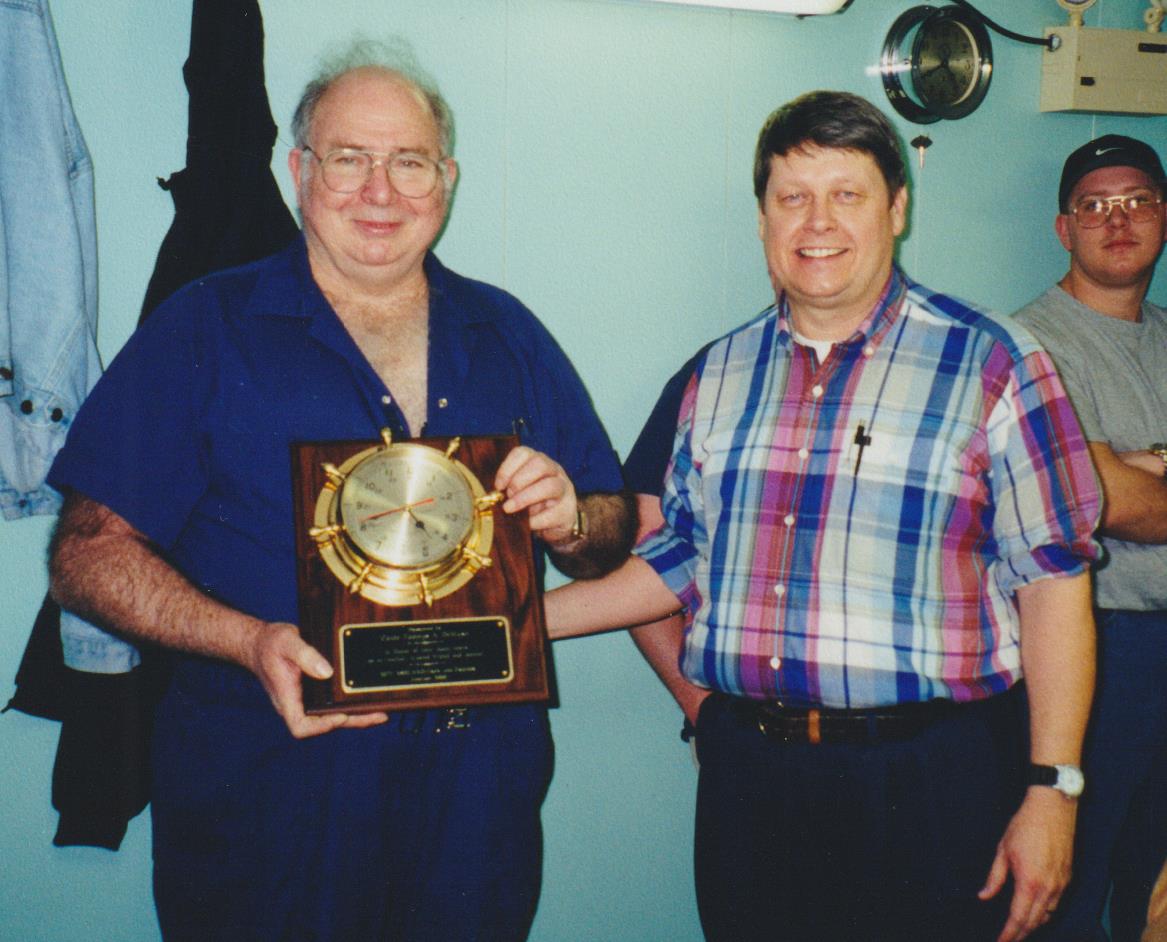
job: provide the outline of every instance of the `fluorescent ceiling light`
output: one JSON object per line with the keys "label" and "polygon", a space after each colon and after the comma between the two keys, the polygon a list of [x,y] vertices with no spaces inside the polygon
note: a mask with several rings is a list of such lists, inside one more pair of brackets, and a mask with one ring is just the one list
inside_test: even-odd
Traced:
{"label": "fluorescent ceiling light", "polygon": [[837,12],[847,5],[850,0],[649,0],[649,2],[664,2],[683,5],[727,8],[732,9],[805,15],[831,14]]}

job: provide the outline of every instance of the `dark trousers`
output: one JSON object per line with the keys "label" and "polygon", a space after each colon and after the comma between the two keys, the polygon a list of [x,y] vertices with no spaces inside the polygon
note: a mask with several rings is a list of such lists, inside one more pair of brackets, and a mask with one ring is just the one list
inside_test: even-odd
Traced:
{"label": "dark trousers", "polygon": [[527,937],[539,893],[541,869],[540,806],[549,780],[552,755],[546,712],[542,707],[508,706],[470,709],[467,728],[450,728],[444,710],[397,714],[385,725],[366,730],[343,730],[299,742],[292,739],[253,680],[227,668],[209,667],[201,679],[181,670],[161,707],[155,729],[154,851],[156,908],[166,942],[335,942],[362,939],[390,942],[520,942]]}
{"label": "dark trousers", "polygon": [[1024,693],[1015,691],[951,711],[907,741],[867,745],[782,743],[743,722],[726,697],[714,695],[704,703],[696,730],[700,768],[695,847],[698,906],[708,942],[955,942],[993,942],[1007,918],[1010,886],[989,903],[977,900],[1007,822],[1021,801],[1027,745]]}
{"label": "dark trousers", "polygon": [[1137,942],[1144,928],[1151,889],[1167,855],[1167,612],[1097,611],[1098,667],[1096,694],[1084,750],[1085,791],[1082,797],[1077,828],[1073,879],[1054,920],[1037,938],[1042,942],[1081,942],[1107,939],[1100,922],[1109,891],[1114,888],[1110,904],[1111,938],[1116,942]]}

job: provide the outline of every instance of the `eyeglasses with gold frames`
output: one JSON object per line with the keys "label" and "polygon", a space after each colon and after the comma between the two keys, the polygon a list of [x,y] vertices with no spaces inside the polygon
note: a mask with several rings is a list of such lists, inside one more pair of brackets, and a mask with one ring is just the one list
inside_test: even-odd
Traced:
{"label": "eyeglasses with gold frames", "polygon": [[1162,198],[1146,193],[1139,194],[1090,198],[1083,200],[1072,207],[1071,212],[1081,227],[1088,228],[1101,227],[1109,221],[1111,215],[1116,208],[1120,208],[1131,223],[1138,223],[1151,221],[1157,217],[1163,202]]}

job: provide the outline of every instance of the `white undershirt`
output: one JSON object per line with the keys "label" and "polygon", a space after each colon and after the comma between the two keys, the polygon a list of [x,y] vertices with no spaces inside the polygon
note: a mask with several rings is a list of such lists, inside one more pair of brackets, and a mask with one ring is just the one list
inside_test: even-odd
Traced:
{"label": "white undershirt", "polygon": [[796,330],[792,328],[792,336],[796,343],[811,347],[816,353],[819,363],[823,363],[829,354],[831,348],[836,342],[828,339],[814,340],[804,336]]}

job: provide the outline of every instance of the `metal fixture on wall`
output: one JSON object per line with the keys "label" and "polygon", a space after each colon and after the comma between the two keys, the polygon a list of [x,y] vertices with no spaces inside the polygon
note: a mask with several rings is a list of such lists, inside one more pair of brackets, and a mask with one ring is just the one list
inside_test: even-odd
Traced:
{"label": "metal fixture on wall", "polygon": [[992,49],[988,31],[979,16],[962,6],[952,5],[938,8],[922,4],[907,10],[895,20],[886,37],[881,56],[880,69],[885,90],[893,107],[907,119],[920,124],[964,117],[977,108],[987,93],[992,74]]}
{"label": "metal fixture on wall", "polygon": [[714,7],[749,11],[782,13],[802,16],[832,14],[840,11],[850,4],[851,0],[648,0],[648,2],[663,2],[678,5]]}
{"label": "metal fixture on wall", "polygon": [[1164,18],[1165,0],[1151,0],[1142,17],[1145,29],[1116,29],[1083,26],[1081,15],[1095,0],[1057,0],[1058,4],[1070,13],[1068,24],[1045,29],[1050,46],[1042,56],[1040,110],[1044,112],[1100,112],[1130,114],[1167,114],[1167,43],[1159,32]]}
{"label": "metal fixture on wall", "polygon": [[1083,26],[1083,13],[1092,6],[1097,0],[1057,0],[1058,4],[1069,13],[1069,25],[1079,27]]}
{"label": "metal fixture on wall", "polygon": [[[927,124],[943,119],[958,119],[972,113],[985,98],[992,75],[992,51],[988,29],[1018,42],[1054,48],[1054,38],[1025,36],[1003,27],[975,8],[969,0],[954,0],[951,5],[937,8],[925,5],[910,8],[895,20],[886,37],[879,66],[885,90],[892,104],[901,115],[916,123]],[[1061,3],[1087,7],[1096,0],[1057,0]]]}

